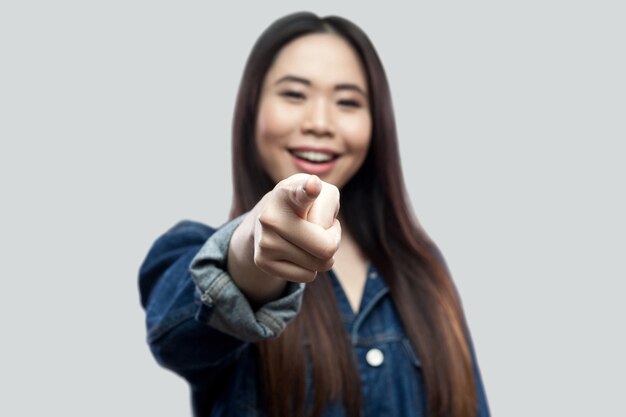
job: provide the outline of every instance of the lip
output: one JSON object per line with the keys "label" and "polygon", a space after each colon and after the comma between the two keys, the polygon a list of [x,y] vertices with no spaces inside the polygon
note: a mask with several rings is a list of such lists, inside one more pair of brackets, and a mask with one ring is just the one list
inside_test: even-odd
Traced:
{"label": "lip", "polygon": [[295,151],[298,152],[318,152],[330,154],[335,158],[341,155],[340,153],[332,149],[328,148],[317,147],[311,146],[300,146],[296,147],[292,147],[287,150],[291,153]]}
{"label": "lip", "polygon": [[334,159],[330,161],[321,163],[314,163],[299,158],[292,153],[289,153],[296,168],[301,172],[321,176],[328,174],[333,169],[337,162],[339,154],[333,151],[325,149],[306,147],[291,148],[290,151],[314,151],[328,153],[333,155]]}
{"label": "lip", "polygon": [[291,155],[293,162],[300,172],[321,176],[322,176],[330,172],[336,164],[337,159],[328,162],[322,163],[314,163],[303,160],[293,155]]}

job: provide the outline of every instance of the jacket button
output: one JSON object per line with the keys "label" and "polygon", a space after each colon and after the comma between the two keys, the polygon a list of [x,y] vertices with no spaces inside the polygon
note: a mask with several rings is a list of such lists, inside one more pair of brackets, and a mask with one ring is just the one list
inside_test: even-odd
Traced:
{"label": "jacket button", "polygon": [[381,365],[384,361],[384,355],[382,351],[376,348],[372,348],[367,352],[366,356],[366,360],[369,365],[373,367],[377,367]]}

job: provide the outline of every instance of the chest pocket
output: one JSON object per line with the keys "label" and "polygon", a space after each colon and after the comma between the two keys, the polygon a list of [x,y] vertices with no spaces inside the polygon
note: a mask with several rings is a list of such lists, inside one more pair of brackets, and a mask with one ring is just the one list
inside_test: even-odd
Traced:
{"label": "chest pocket", "polygon": [[371,417],[384,415],[395,416],[426,416],[426,395],[423,380],[421,363],[408,339],[403,335],[388,335],[384,337],[378,337],[358,340],[354,350],[359,368],[364,404],[364,416]]}
{"label": "chest pocket", "polygon": [[350,334],[360,372],[365,417],[384,416],[426,416],[426,395],[423,379],[421,362],[407,337],[402,323],[388,291],[379,278],[367,282],[364,300],[369,286],[369,295],[367,302],[363,301],[361,309],[350,326]]}

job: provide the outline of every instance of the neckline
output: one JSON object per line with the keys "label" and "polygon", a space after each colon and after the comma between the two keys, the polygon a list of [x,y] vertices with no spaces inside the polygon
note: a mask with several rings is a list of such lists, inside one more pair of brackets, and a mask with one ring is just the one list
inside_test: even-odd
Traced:
{"label": "neckline", "polygon": [[387,287],[375,266],[368,261],[366,270],[365,283],[362,296],[360,300],[358,311],[353,310],[341,283],[332,269],[329,272],[334,289],[338,306],[344,322],[350,331],[354,323],[363,315],[367,315],[371,309],[370,305],[372,301],[376,302],[379,298],[378,293],[382,291],[387,291]]}

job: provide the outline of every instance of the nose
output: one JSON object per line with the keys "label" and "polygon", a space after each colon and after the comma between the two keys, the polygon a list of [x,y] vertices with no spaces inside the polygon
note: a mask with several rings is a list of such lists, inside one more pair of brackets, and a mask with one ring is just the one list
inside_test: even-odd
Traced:
{"label": "nose", "polygon": [[312,134],[317,137],[327,137],[331,138],[335,135],[330,106],[327,99],[322,97],[320,97],[315,100],[311,100],[308,104],[307,111],[302,124],[302,132],[305,134]]}

